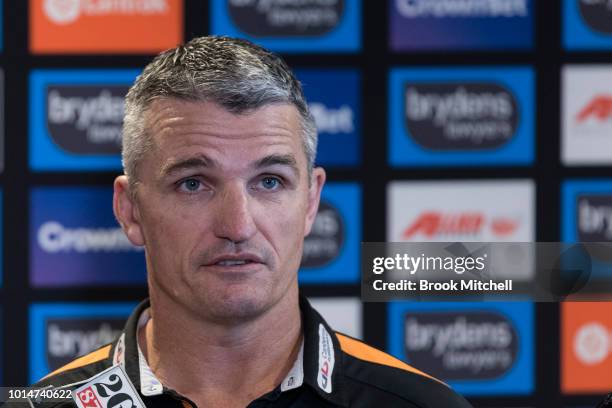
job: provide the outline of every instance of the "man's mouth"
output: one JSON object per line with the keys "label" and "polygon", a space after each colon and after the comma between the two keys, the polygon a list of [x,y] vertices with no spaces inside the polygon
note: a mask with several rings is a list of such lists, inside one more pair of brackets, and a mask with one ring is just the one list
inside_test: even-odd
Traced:
{"label": "man's mouth", "polygon": [[240,253],[236,254],[221,254],[217,256],[208,262],[207,263],[208,266],[226,267],[242,267],[250,265],[264,264],[263,258],[253,253]]}
{"label": "man's mouth", "polygon": [[246,260],[221,260],[223,261],[216,262],[215,265],[225,266],[229,266],[244,265],[250,263],[252,263],[252,261]]}

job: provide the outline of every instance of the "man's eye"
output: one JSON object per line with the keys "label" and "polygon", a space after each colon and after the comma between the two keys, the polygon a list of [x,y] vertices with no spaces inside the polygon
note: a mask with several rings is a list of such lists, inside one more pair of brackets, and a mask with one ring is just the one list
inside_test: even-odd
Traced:
{"label": "man's eye", "polygon": [[201,182],[199,180],[191,178],[192,179],[187,179],[183,180],[180,184],[180,188],[185,190],[189,192],[195,192],[199,190],[201,186]]}
{"label": "man's eye", "polygon": [[274,190],[280,187],[281,183],[279,179],[275,177],[265,177],[261,179],[261,186],[266,190]]}

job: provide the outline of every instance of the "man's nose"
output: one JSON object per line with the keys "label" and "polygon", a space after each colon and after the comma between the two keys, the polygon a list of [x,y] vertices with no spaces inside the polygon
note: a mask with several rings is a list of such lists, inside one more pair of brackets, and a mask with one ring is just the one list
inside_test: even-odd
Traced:
{"label": "man's nose", "polygon": [[251,209],[251,200],[245,186],[241,185],[231,185],[225,187],[220,193],[218,197],[215,218],[215,233],[217,237],[237,243],[246,241],[255,235],[257,230]]}

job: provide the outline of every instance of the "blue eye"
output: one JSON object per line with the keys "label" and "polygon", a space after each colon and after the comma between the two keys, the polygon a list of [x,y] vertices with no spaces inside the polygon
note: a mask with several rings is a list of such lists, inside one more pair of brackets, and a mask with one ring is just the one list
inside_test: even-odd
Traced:
{"label": "blue eye", "polygon": [[276,189],[280,185],[280,181],[277,178],[273,177],[264,177],[261,181],[261,183],[264,189],[268,190],[272,190]]}
{"label": "blue eye", "polygon": [[181,182],[181,186],[185,189],[190,192],[197,192],[201,185],[201,183],[199,180],[191,178],[192,179],[187,179]]}

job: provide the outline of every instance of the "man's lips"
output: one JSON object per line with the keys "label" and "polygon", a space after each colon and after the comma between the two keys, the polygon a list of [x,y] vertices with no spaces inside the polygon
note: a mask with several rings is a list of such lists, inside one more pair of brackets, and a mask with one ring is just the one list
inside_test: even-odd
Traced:
{"label": "man's lips", "polygon": [[264,260],[259,256],[255,254],[251,253],[240,253],[236,254],[223,254],[215,256],[212,260],[204,263],[204,266],[209,267],[234,268],[233,269],[251,265],[258,265],[265,264]]}

